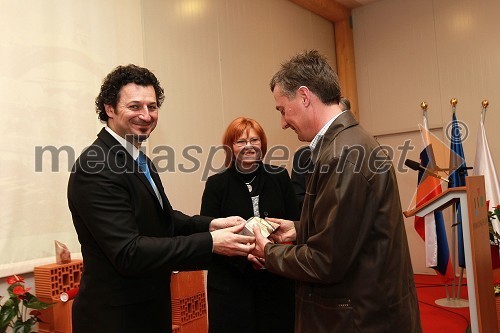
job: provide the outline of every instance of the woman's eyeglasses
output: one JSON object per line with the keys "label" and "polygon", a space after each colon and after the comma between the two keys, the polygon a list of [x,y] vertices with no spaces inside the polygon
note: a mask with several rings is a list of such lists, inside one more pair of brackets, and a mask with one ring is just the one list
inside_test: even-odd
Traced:
{"label": "woman's eyeglasses", "polygon": [[242,140],[244,139],[237,140],[234,144],[237,146],[242,147],[247,145],[248,144],[252,145],[253,146],[259,145],[261,141],[259,138],[252,138],[248,140]]}

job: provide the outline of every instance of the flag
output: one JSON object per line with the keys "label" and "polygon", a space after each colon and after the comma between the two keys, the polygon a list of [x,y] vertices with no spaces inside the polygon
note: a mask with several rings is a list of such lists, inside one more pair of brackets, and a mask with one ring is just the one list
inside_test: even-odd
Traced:
{"label": "flag", "polygon": [[[475,161],[473,171],[474,175],[484,175],[486,198],[489,202],[488,210],[492,210],[492,208],[500,203],[500,187],[493,159],[489,147],[484,125],[485,119],[486,107],[484,107],[481,116],[477,139]],[[500,234],[500,224],[498,220],[493,220],[493,229]]]}
{"label": "flag", "polygon": [[[450,160],[449,167],[450,171],[448,188],[452,188],[456,187],[465,186],[465,178],[467,174],[464,152],[462,144],[462,137],[456,116],[455,109],[453,107],[452,123],[450,145]],[[466,268],[465,260],[464,247],[463,230],[462,225],[461,206],[460,202],[455,204],[457,231],[457,241],[458,263],[459,267]]]}
{"label": "flag", "polygon": [[[414,225],[417,232],[425,241],[426,255],[426,266],[435,269],[445,283],[454,279],[454,273],[450,257],[443,215],[441,211],[436,211],[424,217],[415,217]],[[417,208],[442,192],[440,180],[419,169],[416,199]],[[424,111],[424,126],[421,128],[422,132],[424,147],[420,154],[420,164],[425,168],[432,170],[436,170],[436,165],[434,155],[427,124],[426,111]]]}

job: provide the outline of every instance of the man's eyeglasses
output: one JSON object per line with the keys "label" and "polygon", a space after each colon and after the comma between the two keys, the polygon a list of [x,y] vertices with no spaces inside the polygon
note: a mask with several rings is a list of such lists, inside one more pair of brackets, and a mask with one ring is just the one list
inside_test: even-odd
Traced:
{"label": "man's eyeglasses", "polygon": [[242,147],[247,145],[248,144],[252,145],[253,146],[259,145],[261,141],[259,138],[252,138],[248,140],[242,140],[244,139],[237,140],[234,144],[237,146]]}

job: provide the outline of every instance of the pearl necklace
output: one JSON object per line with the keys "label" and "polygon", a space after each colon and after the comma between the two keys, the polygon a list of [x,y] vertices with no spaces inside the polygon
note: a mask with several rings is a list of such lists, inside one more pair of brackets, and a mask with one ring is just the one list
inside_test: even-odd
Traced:
{"label": "pearl necklace", "polygon": [[255,175],[249,182],[245,182],[245,183],[247,187],[249,192],[252,192],[253,188],[251,184],[255,179],[257,175]]}

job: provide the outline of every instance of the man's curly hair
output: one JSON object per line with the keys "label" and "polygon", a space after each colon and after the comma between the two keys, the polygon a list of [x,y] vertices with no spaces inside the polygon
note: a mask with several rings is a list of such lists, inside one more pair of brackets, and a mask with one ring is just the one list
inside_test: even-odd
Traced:
{"label": "man's curly hair", "polygon": [[122,87],[130,83],[134,83],[143,86],[153,86],[155,91],[157,106],[161,107],[165,97],[164,94],[164,90],[161,86],[159,81],[152,72],[145,68],[130,64],[126,66],[119,66],[106,76],[101,87],[100,92],[95,101],[96,111],[101,122],[105,123],[108,119],[105,109],[105,105],[111,105],[115,108],[120,97],[119,94]]}

